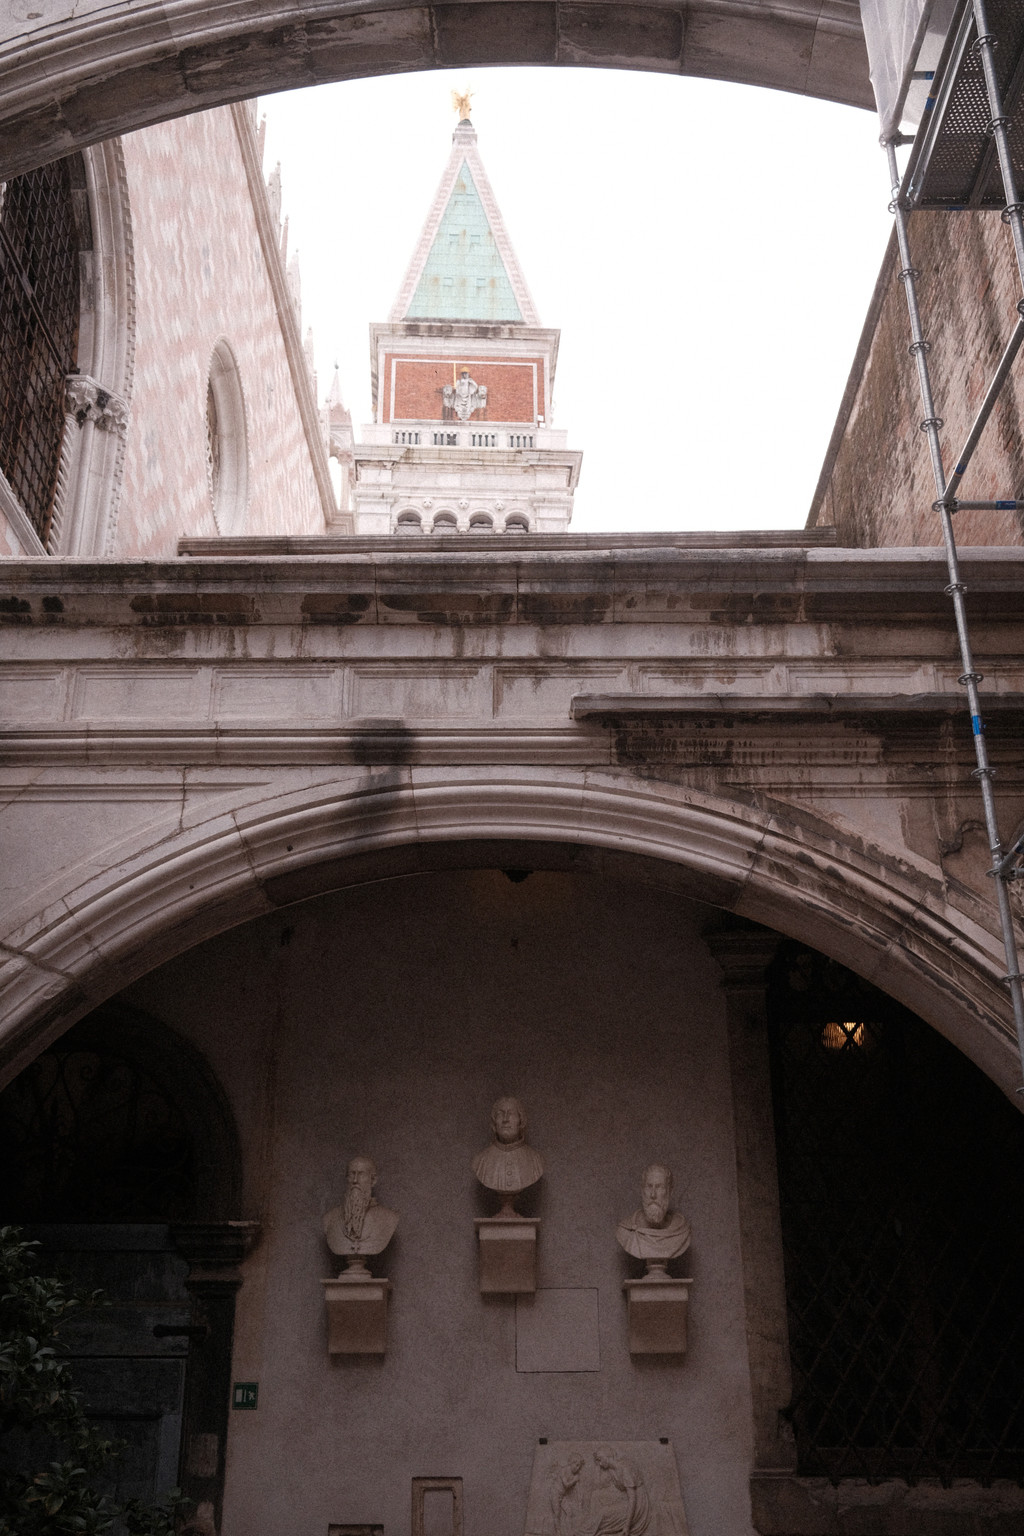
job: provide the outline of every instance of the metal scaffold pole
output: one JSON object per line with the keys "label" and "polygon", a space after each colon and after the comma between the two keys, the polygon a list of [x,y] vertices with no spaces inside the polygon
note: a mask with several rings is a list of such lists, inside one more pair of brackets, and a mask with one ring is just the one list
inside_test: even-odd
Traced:
{"label": "metal scaffold pole", "polygon": [[[896,156],[897,139],[885,143],[892,189],[891,209],[895,217],[901,264],[899,276],[905,288],[912,338],[910,350],[915,359],[924,416],[920,427],[927,437],[936,491],[935,509],[941,524],[949,574],[948,592],[952,598],[963,669],[959,681],[967,690],[977,765],[973,772],[981,791],[995,887],[1019,1053],[1024,1072],[1024,995],[1008,883],[1016,877],[1015,863],[1024,853],[1024,836],[1005,852],[998,828],[992,779],[995,771],[989,762],[978,684],[983,680],[973,661],[965,601],[966,586],[962,580],[952,519],[957,510],[978,506],[1016,509],[1016,498],[1001,502],[977,503],[957,501],[957,492],[1005,381],[1024,340],[1024,298],[1018,304],[1018,320],[948,482],[945,475],[939,432],[943,424],[936,411],[927,356],[930,347],[924,335],[916,285],[918,274],[912,263],[908,234],[908,215],[901,196],[901,183]],[[988,29],[984,0],[972,0],[977,36],[974,46],[982,65],[995,144],[1002,176],[1006,207],[1002,217],[1011,229],[1021,282],[1024,288],[1024,209],[1018,197],[1002,103],[992,56],[997,42]]]}

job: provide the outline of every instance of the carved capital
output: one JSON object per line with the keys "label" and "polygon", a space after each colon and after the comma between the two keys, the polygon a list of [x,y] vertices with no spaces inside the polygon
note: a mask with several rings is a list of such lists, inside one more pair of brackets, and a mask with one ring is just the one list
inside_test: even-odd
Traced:
{"label": "carved capital", "polygon": [[775,932],[742,929],[705,935],[704,940],[722,971],[722,986],[728,993],[763,988],[767,972],[781,941],[781,936]]}
{"label": "carved capital", "polygon": [[259,1222],[229,1221],[225,1222],[175,1223],[171,1228],[172,1240],[189,1263],[194,1274],[210,1271],[220,1277],[224,1272],[237,1273],[237,1267],[255,1245],[261,1233]]}
{"label": "carved capital", "polygon": [[129,417],[129,405],[123,398],[106,389],[94,379],[87,375],[75,373],[66,377],[66,406],[68,414],[73,416],[81,427],[86,420],[92,420],[99,429],[114,432],[121,436],[126,434]]}

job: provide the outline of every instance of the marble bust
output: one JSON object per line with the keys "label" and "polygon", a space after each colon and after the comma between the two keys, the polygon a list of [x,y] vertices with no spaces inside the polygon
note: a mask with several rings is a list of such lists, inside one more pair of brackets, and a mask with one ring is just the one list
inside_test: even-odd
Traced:
{"label": "marble bust", "polygon": [[377,1172],[373,1161],[365,1156],[356,1156],[348,1163],[344,1203],[328,1211],[323,1219],[323,1227],[331,1252],[347,1257],[350,1267],[361,1267],[362,1256],[378,1254],[386,1248],[394,1233],[399,1219],[398,1213],[379,1204],[372,1193],[377,1180]]}
{"label": "marble bust", "polygon": [[671,1171],[663,1165],[653,1163],[644,1172],[641,1187],[641,1207],[617,1225],[616,1236],[621,1247],[633,1257],[647,1261],[648,1273],[663,1271],[668,1262],[685,1252],[690,1242],[690,1226],[681,1213],[670,1209],[673,1181]]}
{"label": "marble bust", "polygon": [[494,1103],[491,1116],[492,1142],[472,1160],[473,1172],[481,1184],[505,1197],[504,1214],[513,1214],[511,1197],[536,1183],[543,1176],[543,1158],[525,1141],[526,1115],[522,1103],[514,1097],[501,1097]]}

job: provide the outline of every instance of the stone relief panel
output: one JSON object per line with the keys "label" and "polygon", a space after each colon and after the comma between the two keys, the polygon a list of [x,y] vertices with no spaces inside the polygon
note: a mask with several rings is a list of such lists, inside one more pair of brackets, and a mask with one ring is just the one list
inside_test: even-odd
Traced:
{"label": "stone relief panel", "polygon": [[557,1441],[538,1445],[535,1451],[526,1523],[526,1536],[689,1536],[674,1452],[668,1440],[627,1442]]}

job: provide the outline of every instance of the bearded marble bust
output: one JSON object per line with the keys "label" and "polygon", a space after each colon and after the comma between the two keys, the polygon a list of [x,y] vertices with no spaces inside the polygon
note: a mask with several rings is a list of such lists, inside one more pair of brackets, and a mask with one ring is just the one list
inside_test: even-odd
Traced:
{"label": "bearded marble bust", "polygon": [[645,1169],[641,1187],[641,1207],[617,1225],[616,1236],[621,1247],[633,1257],[647,1261],[648,1270],[663,1270],[668,1261],[681,1255],[689,1246],[691,1234],[689,1224],[679,1212],[670,1209],[673,1181],[671,1171],[663,1165],[654,1164]]}
{"label": "bearded marble bust", "polygon": [[511,1197],[534,1184],[542,1177],[544,1166],[541,1156],[525,1142],[526,1116],[522,1103],[514,1097],[501,1097],[494,1103],[491,1118],[493,1138],[491,1143],[473,1159],[472,1168],[480,1184],[506,1197],[506,1205],[511,1211]]}
{"label": "bearded marble bust", "polygon": [[335,1253],[349,1257],[376,1254],[383,1251],[391,1240],[398,1223],[398,1213],[379,1204],[372,1193],[377,1180],[377,1171],[372,1159],[358,1155],[348,1163],[344,1203],[328,1211],[322,1221],[329,1248]]}

